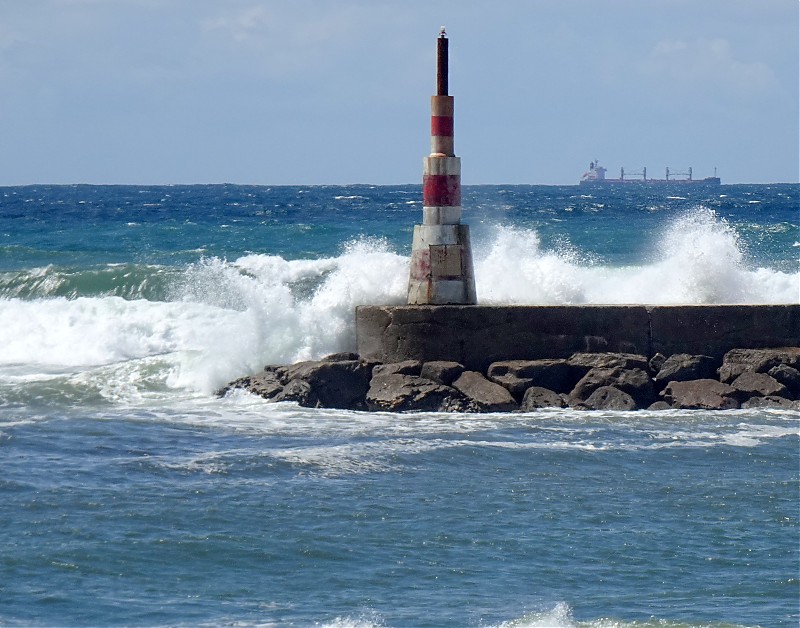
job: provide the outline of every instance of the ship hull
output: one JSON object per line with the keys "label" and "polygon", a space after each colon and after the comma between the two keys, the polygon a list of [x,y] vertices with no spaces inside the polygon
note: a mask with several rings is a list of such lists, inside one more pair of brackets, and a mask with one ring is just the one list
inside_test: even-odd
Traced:
{"label": "ship hull", "polygon": [[618,186],[678,185],[707,185],[716,186],[721,184],[721,179],[718,177],[709,177],[702,179],[648,179],[644,180],[640,179],[605,179],[583,180],[579,181],[579,186],[595,187]]}

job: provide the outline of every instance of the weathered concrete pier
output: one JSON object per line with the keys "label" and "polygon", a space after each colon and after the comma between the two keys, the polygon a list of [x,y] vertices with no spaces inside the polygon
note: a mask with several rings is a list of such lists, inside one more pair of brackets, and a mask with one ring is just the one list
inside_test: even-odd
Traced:
{"label": "weathered concrete pier", "polygon": [[240,387],[272,401],[294,401],[303,406],[391,412],[534,412],[541,408],[569,408],[581,410],[630,410],[772,408],[800,411],[800,304],[780,305],[620,306],[363,306],[356,309],[358,352],[345,352],[287,366],[275,365],[231,383],[220,394]]}
{"label": "weathered concrete pier", "polygon": [[502,306],[363,306],[356,309],[357,349],[362,358],[387,363],[409,360],[458,362],[469,369],[484,370],[492,362],[517,359],[567,358],[574,353],[616,352],[637,354],[650,358],[656,354],[700,354],[720,358],[730,349],[741,348],[800,347],[800,304],[781,305],[682,305],[660,306],[638,305]]}

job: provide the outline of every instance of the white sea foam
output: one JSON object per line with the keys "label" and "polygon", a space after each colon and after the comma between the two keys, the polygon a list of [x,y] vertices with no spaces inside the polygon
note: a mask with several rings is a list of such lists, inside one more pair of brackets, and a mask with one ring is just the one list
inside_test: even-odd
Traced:
{"label": "white sea foam", "polygon": [[382,618],[378,612],[371,611],[363,613],[359,616],[355,617],[337,617],[329,621],[319,624],[322,628],[376,628],[385,625]]}
{"label": "white sea foam", "polygon": [[[772,440],[800,437],[800,413],[776,409],[769,420],[775,424],[760,424],[766,418],[757,410],[741,410],[712,414],[702,411],[674,411],[667,413],[589,412],[566,409],[523,414],[497,414],[491,415],[427,413],[409,414],[370,413],[323,409],[308,410],[291,403],[270,403],[254,396],[240,394],[220,402],[208,397],[150,407],[144,415],[145,420],[176,422],[189,426],[263,436],[294,437],[283,444],[274,443],[245,454],[275,462],[304,475],[335,477],[394,472],[424,464],[437,452],[487,456],[506,455],[538,456],[545,452],[578,452],[603,458],[610,452],[650,452],[665,449],[753,448]],[[190,472],[224,472],[242,456],[238,450],[222,450],[212,454],[192,455],[173,463]]]}
{"label": "white sea foam", "polygon": [[736,628],[736,624],[716,622],[695,622],[675,621],[653,618],[647,620],[627,621],[608,618],[604,618],[589,620],[575,620],[571,607],[566,602],[558,602],[551,609],[529,613],[519,618],[500,624],[498,628],[713,628],[717,625],[721,628]]}
{"label": "white sea foam", "polygon": [[[354,309],[358,304],[399,304],[404,302],[409,259],[394,252],[385,241],[364,239],[349,243],[336,258],[288,260],[275,256],[252,253],[231,262],[211,257],[188,267],[172,288],[170,301],[131,300],[110,296],[26,300],[15,298],[0,299],[0,383],[70,374],[71,384],[90,383],[108,400],[134,399],[144,390],[163,387],[207,394],[238,376],[254,372],[271,363],[287,363],[355,348]],[[797,303],[800,299],[800,275],[749,266],[735,231],[711,211],[698,209],[672,223],[660,237],[653,261],[641,266],[616,268],[601,264],[564,245],[558,250],[544,250],[535,231],[499,227],[490,241],[476,244],[476,280],[480,302],[490,304],[662,303]]]}

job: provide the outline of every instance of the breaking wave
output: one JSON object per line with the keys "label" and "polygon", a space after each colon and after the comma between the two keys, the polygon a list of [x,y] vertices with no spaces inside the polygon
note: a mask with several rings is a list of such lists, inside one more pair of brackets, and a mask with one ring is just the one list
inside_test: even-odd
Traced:
{"label": "breaking wave", "polygon": [[[76,375],[105,382],[95,386],[101,396],[136,396],[147,390],[179,389],[207,394],[235,377],[259,370],[268,363],[286,363],[355,348],[354,308],[360,304],[404,304],[409,259],[393,251],[385,240],[364,238],[348,243],[337,257],[294,260],[254,253],[232,261],[209,257],[181,269],[152,266],[119,265],[73,273],[52,267],[0,275],[0,386],[18,381],[59,379],[56,387],[74,383]],[[536,231],[498,227],[488,241],[476,243],[476,283],[481,304],[690,303],[797,303],[800,299],[800,274],[752,267],[734,230],[711,211],[699,209],[682,216],[667,227],[652,248],[654,259],[636,266],[610,267],[565,245],[558,250],[544,250]]]}

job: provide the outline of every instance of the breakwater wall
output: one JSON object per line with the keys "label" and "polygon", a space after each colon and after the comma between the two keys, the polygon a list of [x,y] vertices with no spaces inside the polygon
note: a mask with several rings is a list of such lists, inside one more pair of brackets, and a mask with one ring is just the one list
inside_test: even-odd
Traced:
{"label": "breakwater wall", "polygon": [[388,363],[412,359],[425,362],[439,360],[456,361],[469,369],[483,371],[493,362],[516,359],[566,358],[575,353],[617,352],[638,354],[649,358],[658,353],[667,356],[680,353],[708,355],[720,360],[727,351],[737,348],[800,347],[800,304],[781,305],[685,305],[663,306],[635,305],[513,306],[468,306],[446,305],[382,306],[374,305],[360,306],[356,309],[357,349],[362,358]]}

